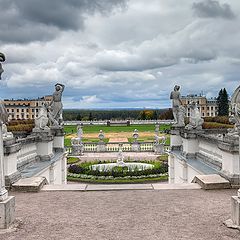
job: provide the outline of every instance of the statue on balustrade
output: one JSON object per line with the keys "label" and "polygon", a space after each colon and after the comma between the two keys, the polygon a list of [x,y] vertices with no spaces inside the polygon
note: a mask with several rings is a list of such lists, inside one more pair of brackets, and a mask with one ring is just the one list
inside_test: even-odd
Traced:
{"label": "statue on balustrade", "polygon": [[197,130],[201,130],[202,128],[202,126],[204,122],[203,117],[202,119],[201,114],[197,105],[197,103],[193,102],[191,102],[190,105],[190,114],[189,123],[185,128],[189,130],[195,129]]}
{"label": "statue on balustrade", "polygon": [[185,113],[185,109],[182,105],[180,90],[180,86],[176,85],[170,95],[170,99],[172,100],[172,109],[174,118],[174,122],[173,126],[178,127],[184,127],[185,125],[184,121]]}
{"label": "statue on balustrade", "polygon": [[62,100],[62,94],[64,90],[65,86],[63,84],[57,83],[55,86],[55,91],[52,96],[52,100],[49,107],[49,114],[50,124],[53,126],[60,126],[63,124],[62,113],[63,109]]}
{"label": "statue on balustrade", "polygon": [[1,81],[1,76],[4,71],[2,67],[1,61],[2,62],[6,61],[5,60],[5,55],[4,54],[0,52],[0,79]]}
{"label": "statue on balustrade", "polygon": [[44,130],[49,129],[48,125],[49,121],[48,112],[48,107],[47,103],[44,103],[41,107],[37,118],[35,118],[35,128],[37,129]]}
{"label": "statue on balustrade", "polygon": [[229,119],[230,122],[235,124],[235,126],[234,128],[228,129],[228,135],[233,136],[238,136],[240,131],[240,86],[238,86],[238,87],[234,92],[232,96],[231,103],[231,115]]}

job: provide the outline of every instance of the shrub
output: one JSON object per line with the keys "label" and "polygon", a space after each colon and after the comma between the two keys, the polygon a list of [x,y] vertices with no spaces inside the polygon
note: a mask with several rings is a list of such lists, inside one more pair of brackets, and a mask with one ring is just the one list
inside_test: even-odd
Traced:
{"label": "shrub", "polygon": [[214,122],[204,122],[203,125],[203,129],[216,129],[229,128],[233,128],[234,126],[235,125],[225,124]]}

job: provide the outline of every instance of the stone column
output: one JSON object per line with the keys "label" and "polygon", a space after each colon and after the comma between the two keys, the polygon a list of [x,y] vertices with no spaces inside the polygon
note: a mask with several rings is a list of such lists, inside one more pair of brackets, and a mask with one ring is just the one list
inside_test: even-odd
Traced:
{"label": "stone column", "polygon": [[[227,226],[227,227],[232,228],[239,229],[240,231],[240,188],[238,191],[238,195],[236,196],[232,196],[231,201],[231,219],[228,220],[224,222]],[[238,175],[240,178],[240,125],[237,126],[239,138],[239,158],[238,165],[239,163],[238,170]]]}
{"label": "stone column", "polygon": [[0,201],[3,201],[7,199],[8,197],[8,193],[5,187],[5,181],[4,170],[3,161],[4,161],[3,159],[4,155],[3,142],[2,125],[0,122]]}
{"label": "stone column", "polygon": [[11,196],[8,196],[8,192],[5,187],[5,181],[4,172],[3,159],[4,155],[3,150],[3,142],[2,129],[2,125],[0,122],[0,229],[4,229],[9,228],[15,219],[15,197]]}

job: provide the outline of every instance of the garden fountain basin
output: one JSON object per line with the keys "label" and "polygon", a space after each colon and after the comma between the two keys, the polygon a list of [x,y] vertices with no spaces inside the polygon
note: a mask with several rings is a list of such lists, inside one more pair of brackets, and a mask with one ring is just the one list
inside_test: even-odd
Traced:
{"label": "garden fountain basin", "polygon": [[127,167],[128,169],[128,171],[136,171],[134,170],[140,171],[144,170],[151,169],[155,166],[154,165],[145,163],[129,162],[116,162],[118,163],[113,163],[99,164],[95,164],[91,166],[91,169],[96,171],[97,170],[101,172],[106,171],[110,171],[115,167]]}

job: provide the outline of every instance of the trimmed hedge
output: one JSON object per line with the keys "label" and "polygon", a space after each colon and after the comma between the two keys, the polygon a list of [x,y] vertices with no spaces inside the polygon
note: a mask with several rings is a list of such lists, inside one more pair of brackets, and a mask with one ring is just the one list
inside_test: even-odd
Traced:
{"label": "trimmed hedge", "polygon": [[235,125],[225,124],[214,122],[204,122],[203,125],[203,129],[220,129],[233,128],[234,126]]}
{"label": "trimmed hedge", "polygon": [[142,170],[136,171],[127,171],[125,168],[119,167],[114,168],[110,171],[104,171],[100,172],[99,170],[91,170],[90,166],[96,163],[87,163],[73,164],[69,166],[68,171],[69,173],[74,174],[78,174],[96,176],[108,177],[111,176],[114,178],[119,177],[125,177],[130,176],[128,177],[139,176],[144,176],[153,175],[164,174],[168,172],[168,165],[167,161],[161,161],[163,162],[155,161],[146,162],[152,164],[155,166],[151,169]]}

